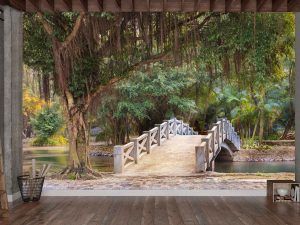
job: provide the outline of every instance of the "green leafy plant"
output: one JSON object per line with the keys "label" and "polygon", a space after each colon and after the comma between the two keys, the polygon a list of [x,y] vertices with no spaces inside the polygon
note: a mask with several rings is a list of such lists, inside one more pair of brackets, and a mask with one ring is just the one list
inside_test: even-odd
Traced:
{"label": "green leafy plant", "polygon": [[39,112],[36,116],[36,117],[32,118],[30,122],[37,136],[40,137],[47,138],[54,135],[55,134],[62,128],[63,124],[63,118],[58,105],[55,104],[51,106],[48,106]]}
{"label": "green leafy plant", "polygon": [[63,117],[58,104],[54,104],[50,106],[48,106],[39,112],[36,116],[32,118],[30,122],[36,135],[36,137],[32,144],[35,146],[47,146],[64,145],[68,143],[67,139],[62,135],[63,125],[64,127],[64,122]]}

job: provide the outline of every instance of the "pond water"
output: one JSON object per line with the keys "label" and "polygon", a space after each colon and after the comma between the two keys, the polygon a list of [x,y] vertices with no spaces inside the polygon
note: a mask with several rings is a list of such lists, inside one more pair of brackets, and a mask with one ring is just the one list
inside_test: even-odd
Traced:
{"label": "pond water", "polygon": [[[278,162],[215,162],[215,172],[230,173],[266,173],[289,172],[295,172],[295,161],[282,161]],[[42,167],[43,164],[50,163],[52,164],[51,171],[53,172],[57,172],[64,168],[67,164],[68,157],[68,153],[66,149],[55,149],[49,150],[45,149],[34,148],[24,151],[24,160],[23,164],[24,168],[24,171],[28,171],[31,165],[31,159],[36,158],[37,168]],[[103,172],[113,172],[113,157],[91,157],[91,160],[93,168]]]}
{"label": "pond water", "polygon": [[[33,147],[31,150],[28,150],[24,151],[24,158],[23,165],[24,171],[28,171],[31,165],[31,161],[34,157],[36,160],[37,168],[41,168],[43,164],[50,164],[51,162],[51,168],[50,172],[57,172],[66,167],[68,160],[68,151],[65,149],[57,149],[51,150],[34,148],[32,151]],[[113,158],[111,157],[91,157],[91,163],[94,169],[96,169],[103,172],[109,172],[113,171]]]}
{"label": "pond water", "polygon": [[216,162],[215,165],[215,172],[230,173],[272,173],[285,172],[289,172],[294,173],[295,171],[295,162],[293,161],[282,161],[278,162]]}

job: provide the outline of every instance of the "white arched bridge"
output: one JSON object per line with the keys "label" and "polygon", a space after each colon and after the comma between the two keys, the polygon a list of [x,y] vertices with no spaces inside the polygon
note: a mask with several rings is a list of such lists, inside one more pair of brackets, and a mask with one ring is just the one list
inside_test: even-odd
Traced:
{"label": "white arched bridge", "polygon": [[211,128],[206,135],[199,135],[187,124],[180,120],[174,119],[165,121],[161,124],[157,124],[154,128],[149,131],[145,131],[142,135],[134,139],[129,143],[125,145],[119,145],[114,147],[114,172],[118,174],[131,175],[182,175],[205,172],[214,169],[214,163],[216,158],[220,155],[231,158],[234,152],[240,150],[240,138],[232,125],[227,119],[219,119],[217,123],[212,124]]}

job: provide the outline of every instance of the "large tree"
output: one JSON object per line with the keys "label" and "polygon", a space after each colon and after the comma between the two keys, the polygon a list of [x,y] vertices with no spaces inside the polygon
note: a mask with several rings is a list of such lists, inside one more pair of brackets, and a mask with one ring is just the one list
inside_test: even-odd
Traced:
{"label": "large tree", "polygon": [[101,102],[101,95],[108,90],[120,80],[126,78],[133,71],[152,62],[163,61],[179,64],[191,58],[193,54],[196,54],[195,47],[202,28],[213,18],[220,14],[207,14],[195,13],[189,14],[167,13],[119,13],[115,14],[105,13],[88,14],[64,13],[47,14],[37,13],[34,18],[41,22],[35,26],[42,25],[51,45],[54,62],[54,80],[56,88],[66,111],[69,140],[70,158],[67,172],[71,171],[80,172],[84,168],[90,169],[87,151],[88,137],[87,113],[91,107]]}

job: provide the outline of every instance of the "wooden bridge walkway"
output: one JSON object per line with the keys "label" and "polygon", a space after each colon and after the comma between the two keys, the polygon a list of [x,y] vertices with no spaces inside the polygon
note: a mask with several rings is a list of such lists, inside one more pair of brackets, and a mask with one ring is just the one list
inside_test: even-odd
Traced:
{"label": "wooden bridge walkway", "polygon": [[175,136],[170,140],[166,141],[152,150],[151,155],[145,155],[141,161],[137,164],[132,165],[126,169],[122,175],[135,175],[135,176],[139,175],[143,176],[152,175],[164,176],[181,175],[186,175],[195,173],[195,146],[200,145],[202,136],[200,135],[189,135],[183,136],[177,135],[179,136]]}

